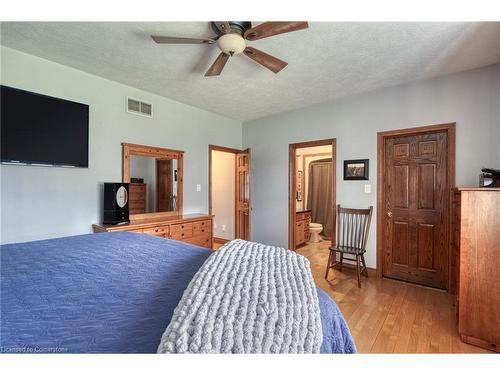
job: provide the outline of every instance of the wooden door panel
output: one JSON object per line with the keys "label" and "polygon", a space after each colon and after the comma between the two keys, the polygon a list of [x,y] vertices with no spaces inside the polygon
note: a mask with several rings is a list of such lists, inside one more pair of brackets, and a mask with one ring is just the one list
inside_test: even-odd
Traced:
{"label": "wooden door panel", "polygon": [[405,159],[409,157],[410,153],[410,144],[408,143],[398,143],[393,146],[393,154],[395,159]]}
{"label": "wooden door panel", "polygon": [[386,276],[445,289],[448,272],[448,226],[447,133],[442,132],[399,136],[385,139],[384,198],[385,217],[383,243],[384,252],[383,275]]}
{"label": "wooden door panel", "polygon": [[435,226],[431,224],[419,223],[417,226],[417,239],[418,267],[419,269],[423,269],[434,270],[434,258]]}
{"label": "wooden door panel", "polygon": [[409,202],[409,185],[409,170],[408,165],[396,165],[394,168],[393,208],[408,208]]}
{"label": "wooden door panel", "polygon": [[435,209],[434,198],[436,187],[436,164],[421,164],[417,166],[418,170],[418,177],[417,181],[418,191],[418,209]]}
{"label": "wooden door panel", "polygon": [[392,264],[402,265],[407,266],[409,265],[409,223],[400,221],[394,221],[393,229],[392,250]]}
{"label": "wooden door panel", "polygon": [[418,145],[418,149],[419,151],[418,156],[423,157],[436,156],[437,144],[437,142],[433,140],[434,141],[429,141],[419,142]]}

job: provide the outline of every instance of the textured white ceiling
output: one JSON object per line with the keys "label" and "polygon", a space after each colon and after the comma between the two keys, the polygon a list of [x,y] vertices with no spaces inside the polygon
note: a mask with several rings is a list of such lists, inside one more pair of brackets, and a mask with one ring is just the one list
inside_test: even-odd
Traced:
{"label": "textured white ceiling", "polygon": [[189,104],[240,120],[249,120],[379,88],[475,68],[500,62],[500,23],[367,23],[311,22],[308,29],[256,41],[249,44],[288,62],[288,66],[276,75],[242,55],[231,58],[220,77],[204,77],[205,72],[220,52],[215,45],[157,45],[150,38],[150,34],[193,37],[208,37],[214,35],[207,22],[129,22],[77,22],[18,22],[1,24],[1,44],[22,51]]}

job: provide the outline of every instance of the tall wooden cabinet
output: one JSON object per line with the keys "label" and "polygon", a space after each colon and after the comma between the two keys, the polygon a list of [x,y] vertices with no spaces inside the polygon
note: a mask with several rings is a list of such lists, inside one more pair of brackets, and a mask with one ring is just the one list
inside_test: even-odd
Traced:
{"label": "tall wooden cabinet", "polygon": [[147,188],[147,184],[141,183],[129,183],[129,212],[131,215],[138,214],[142,214],[146,213],[146,202]]}
{"label": "tall wooden cabinet", "polygon": [[457,255],[459,260],[455,272],[458,288],[457,301],[458,328],[461,339],[465,342],[495,351],[500,351],[500,188],[459,188],[454,190],[453,199],[454,215],[453,213],[452,255]]}

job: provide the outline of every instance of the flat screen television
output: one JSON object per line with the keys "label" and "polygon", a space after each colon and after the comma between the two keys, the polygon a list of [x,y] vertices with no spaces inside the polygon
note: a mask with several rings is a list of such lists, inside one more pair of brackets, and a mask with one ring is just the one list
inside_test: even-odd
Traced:
{"label": "flat screen television", "polygon": [[7,163],[61,166],[88,167],[89,109],[88,105],[39,94],[2,85],[0,93],[1,163]]}

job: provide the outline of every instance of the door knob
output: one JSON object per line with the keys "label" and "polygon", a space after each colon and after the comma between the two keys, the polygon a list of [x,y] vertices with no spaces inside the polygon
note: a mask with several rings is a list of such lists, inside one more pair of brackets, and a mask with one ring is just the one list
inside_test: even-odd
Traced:
{"label": "door knob", "polygon": [[387,214],[388,217],[392,217],[393,213],[390,211],[388,211]]}

